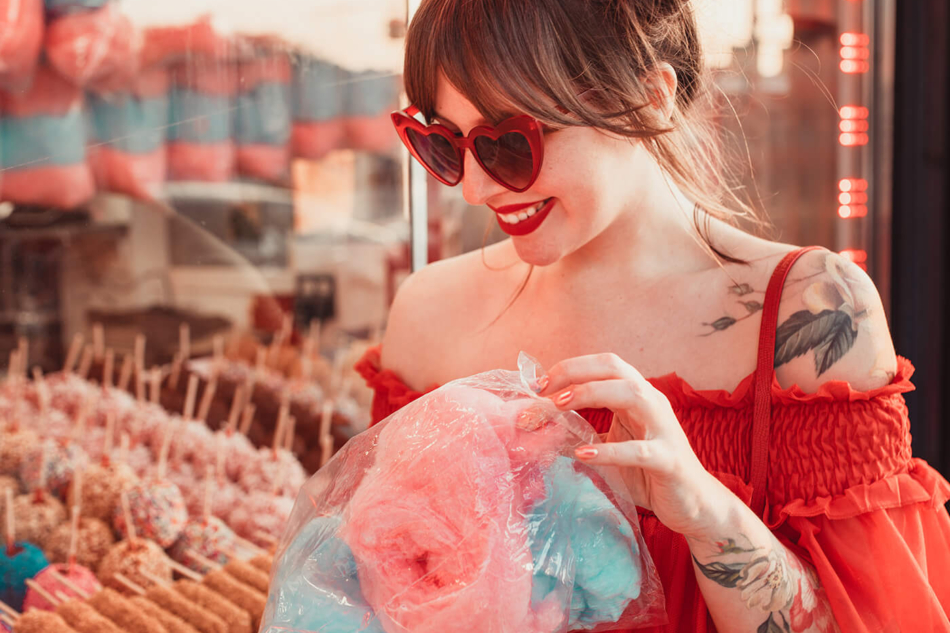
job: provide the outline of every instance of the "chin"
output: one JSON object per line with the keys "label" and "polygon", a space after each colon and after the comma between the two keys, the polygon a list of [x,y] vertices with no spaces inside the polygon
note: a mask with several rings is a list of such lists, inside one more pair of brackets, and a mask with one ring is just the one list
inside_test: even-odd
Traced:
{"label": "chin", "polygon": [[513,245],[518,256],[522,261],[530,265],[541,267],[552,265],[561,259],[562,255],[561,250],[550,244],[545,245],[543,244],[533,243],[533,240],[522,238],[512,238]]}

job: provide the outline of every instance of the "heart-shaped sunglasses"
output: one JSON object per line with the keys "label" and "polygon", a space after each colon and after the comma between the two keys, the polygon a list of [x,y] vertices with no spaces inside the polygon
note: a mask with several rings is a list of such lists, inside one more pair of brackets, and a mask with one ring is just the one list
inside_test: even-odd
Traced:
{"label": "heart-shaped sunglasses", "polygon": [[481,167],[494,181],[512,191],[521,193],[529,189],[538,177],[543,159],[543,133],[541,124],[533,117],[521,115],[507,119],[495,127],[479,126],[472,129],[467,136],[455,133],[440,124],[427,125],[414,118],[420,111],[413,106],[390,115],[397,133],[412,155],[439,181],[449,186],[457,186],[464,174],[464,150],[470,150]]}

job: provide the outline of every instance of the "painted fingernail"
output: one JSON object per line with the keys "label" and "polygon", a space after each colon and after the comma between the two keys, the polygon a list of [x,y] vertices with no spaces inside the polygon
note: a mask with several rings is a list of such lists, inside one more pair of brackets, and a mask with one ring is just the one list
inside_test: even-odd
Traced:
{"label": "painted fingernail", "polygon": [[572,400],[574,395],[572,391],[569,390],[562,393],[556,397],[554,401],[557,406],[563,406],[567,404]]}
{"label": "painted fingernail", "polygon": [[549,378],[546,376],[542,376],[537,382],[535,392],[539,394],[545,390],[549,384]]}
{"label": "painted fingernail", "polygon": [[587,446],[588,447],[581,447],[575,450],[576,456],[581,459],[589,459],[594,458],[598,455],[598,451],[596,448]]}

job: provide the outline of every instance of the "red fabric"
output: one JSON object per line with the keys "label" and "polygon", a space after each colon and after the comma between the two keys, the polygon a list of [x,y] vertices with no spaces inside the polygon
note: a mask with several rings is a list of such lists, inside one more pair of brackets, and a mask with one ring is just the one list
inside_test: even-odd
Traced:
{"label": "red fabric", "polygon": [[[856,391],[845,381],[827,381],[814,393],[806,393],[796,385],[783,389],[772,371],[766,521],[779,539],[816,570],[827,593],[840,629],[847,632],[950,631],[950,518],[944,505],[950,497],[950,484],[925,462],[912,458],[909,420],[903,394],[912,391],[913,364],[899,356],[897,373],[889,385],[867,391]],[[753,493],[747,479],[751,465],[755,373],[749,375],[733,390],[696,390],[674,373],[648,380],[668,397],[700,461],[748,505]],[[697,583],[685,538],[666,529],[650,512],[640,514],[641,529],[665,588],[669,624],[649,630],[659,633],[715,631]],[[375,393],[372,414],[374,424],[435,387],[421,393],[408,388],[393,371],[380,368],[380,347],[370,349],[355,367]],[[580,412],[600,434],[608,431],[613,414],[605,409]]]}

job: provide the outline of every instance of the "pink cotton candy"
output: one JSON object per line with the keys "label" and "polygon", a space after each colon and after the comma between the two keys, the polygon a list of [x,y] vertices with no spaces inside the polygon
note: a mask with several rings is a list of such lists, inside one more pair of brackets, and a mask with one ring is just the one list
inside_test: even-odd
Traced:
{"label": "pink cotton candy", "polygon": [[[467,633],[475,629],[489,633],[525,633],[542,630],[530,609],[532,581],[532,558],[525,533],[509,527],[521,502],[513,482],[521,475],[513,471],[508,452],[492,425],[493,412],[500,416],[506,406],[497,396],[467,388],[447,388],[427,398],[425,411],[391,420],[379,437],[376,462],[353,495],[340,536],[348,543],[357,562],[361,590],[387,632],[440,633]],[[451,425],[454,432],[448,435],[437,430]]]}

